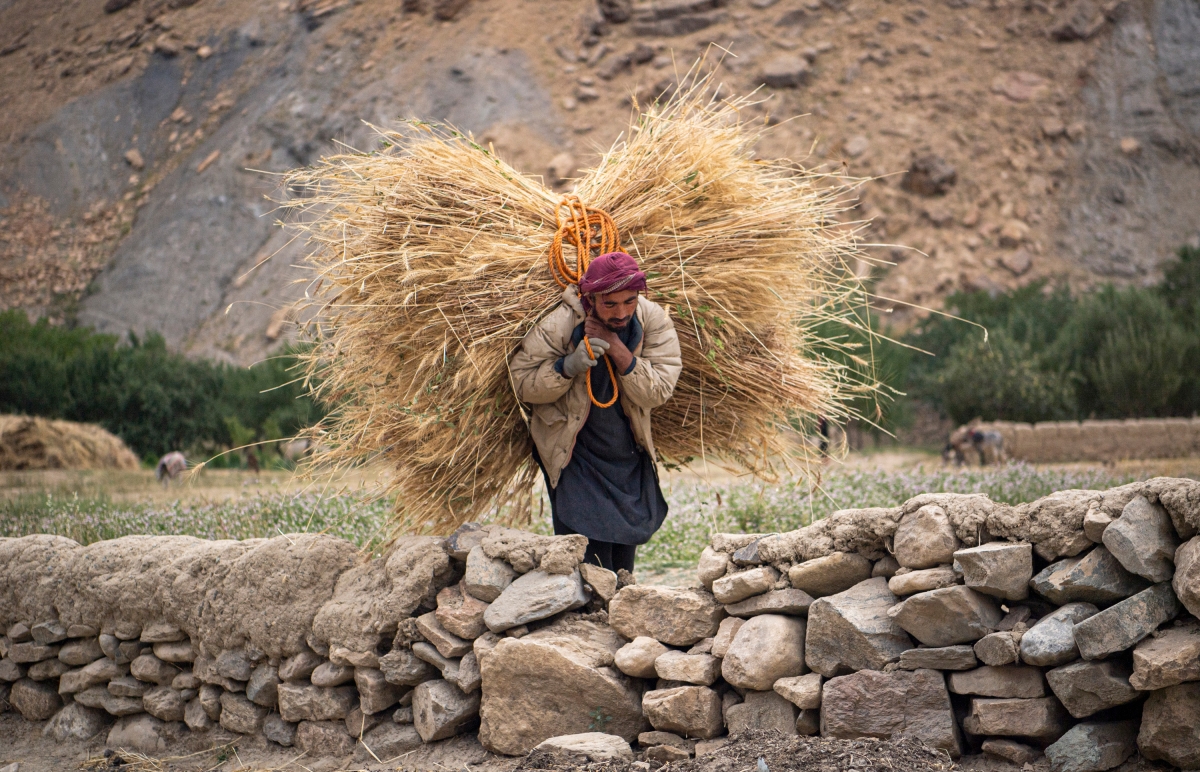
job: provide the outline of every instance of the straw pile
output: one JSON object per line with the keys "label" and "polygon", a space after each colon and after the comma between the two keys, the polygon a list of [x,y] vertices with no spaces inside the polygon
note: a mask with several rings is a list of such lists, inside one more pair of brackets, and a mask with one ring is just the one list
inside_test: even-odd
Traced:
{"label": "straw pile", "polygon": [[106,469],[129,470],[139,468],[139,460],[121,439],[97,425],[25,416],[0,415],[0,471],[17,471],[55,469]]}
{"label": "straw pile", "polygon": [[[381,131],[381,150],[335,156],[287,176],[293,220],[312,245],[313,348],[306,371],[318,394],[335,408],[315,439],[324,450],[313,461],[338,468],[382,458],[394,472],[385,489],[396,494],[397,531],[443,530],[475,518],[522,522],[537,471],[530,459],[531,440],[508,376],[508,359],[528,330],[561,301],[547,262],[560,196],[511,168],[486,148],[451,128],[411,120],[398,131]],[[655,445],[667,465],[699,459],[769,478],[796,450],[780,431],[800,416],[844,418],[848,399],[871,387],[815,351],[812,328],[862,297],[847,261],[859,257],[853,229],[835,222],[852,180],[806,171],[791,161],[756,161],[751,150],[763,127],[739,120],[751,98],[716,98],[710,77],[691,76],[670,100],[650,107],[598,164],[578,181],[574,192],[587,204],[613,216],[623,245],[648,273],[649,297],[670,310],[681,342],[684,370],[672,399],[652,414]]]}

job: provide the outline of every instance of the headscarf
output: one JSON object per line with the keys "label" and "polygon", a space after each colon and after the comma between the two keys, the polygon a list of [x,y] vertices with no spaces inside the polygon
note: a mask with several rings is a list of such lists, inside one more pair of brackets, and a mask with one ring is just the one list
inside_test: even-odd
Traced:
{"label": "headscarf", "polygon": [[646,291],[646,274],[641,271],[635,259],[625,252],[612,252],[600,256],[591,262],[586,272],[579,282],[579,291],[585,311],[591,312],[589,296],[597,294],[601,295],[624,290]]}

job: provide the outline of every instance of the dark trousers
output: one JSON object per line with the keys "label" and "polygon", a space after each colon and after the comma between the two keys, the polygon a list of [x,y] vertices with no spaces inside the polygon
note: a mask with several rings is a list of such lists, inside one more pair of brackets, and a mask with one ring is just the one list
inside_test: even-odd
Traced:
{"label": "dark trousers", "polygon": [[[629,545],[600,541],[589,538],[585,558],[585,562],[605,568],[614,572],[623,569],[631,573],[633,572],[637,545]],[[555,516],[551,516],[555,535],[571,535],[577,533]]]}

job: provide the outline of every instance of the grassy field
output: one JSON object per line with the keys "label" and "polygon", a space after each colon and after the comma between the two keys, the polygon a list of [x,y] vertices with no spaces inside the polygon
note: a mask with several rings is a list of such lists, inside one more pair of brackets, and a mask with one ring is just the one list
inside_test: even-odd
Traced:
{"label": "grassy field", "polygon": [[[150,472],[49,472],[0,474],[0,537],[53,532],[85,543],[132,534],[188,534],[210,539],[269,537],[292,532],[327,532],[371,549],[386,539],[390,501],[375,501],[367,494],[373,481],[371,473],[340,481],[337,487],[308,484],[280,471],[255,475],[230,469],[203,472],[187,483],[165,489],[155,483]],[[773,485],[723,476],[708,481],[698,472],[669,475],[663,482],[671,513],[662,529],[639,552],[639,570],[653,574],[691,567],[712,532],[778,532],[800,528],[838,509],[894,505],[922,492],[981,492],[1007,504],[1030,501],[1054,491],[1075,488],[1101,489],[1157,475],[1200,477],[1200,459],[1097,466],[1039,466],[1013,464],[1002,467],[954,469],[922,454],[882,454],[853,457],[823,470],[819,488],[800,478]],[[529,527],[535,531],[550,533],[548,510],[543,510]]]}

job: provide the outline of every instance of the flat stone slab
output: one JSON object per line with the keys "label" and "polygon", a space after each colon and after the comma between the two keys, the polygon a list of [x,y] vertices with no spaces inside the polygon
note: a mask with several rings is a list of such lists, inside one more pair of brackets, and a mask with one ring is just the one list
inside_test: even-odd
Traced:
{"label": "flat stone slab", "polygon": [[822,597],[844,591],[871,577],[872,565],[868,559],[856,553],[836,552],[829,555],[793,565],[788,572],[788,578],[791,586],[814,597]]}
{"label": "flat stone slab", "polygon": [[802,590],[791,588],[779,590],[772,590],[736,603],[725,605],[725,611],[731,616],[745,618],[766,614],[778,614],[794,616],[805,616],[813,601],[812,597]]}
{"label": "flat stone slab", "polygon": [[978,662],[971,645],[956,645],[947,647],[929,648],[915,648],[904,651],[900,656],[898,665],[901,669],[914,670],[923,668],[947,671],[959,671],[968,670],[978,667]]}
{"label": "flat stone slab", "polygon": [[620,589],[609,604],[609,625],[629,641],[639,636],[646,636],[672,646],[690,646],[703,639],[716,634],[721,621],[726,615],[724,607],[706,590],[631,585]]}
{"label": "flat stone slab", "polygon": [[991,542],[979,546],[960,550],[954,552],[954,561],[962,568],[964,585],[984,594],[1010,601],[1021,600],[1028,596],[1030,579],[1033,573],[1032,545],[1028,543]]}
{"label": "flat stone slab", "polygon": [[940,647],[974,642],[996,630],[1002,615],[994,599],[964,586],[955,586],[913,595],[898,606],[889,611],[889,615],[906,631],[922,643],[931,647]]}
{"label": "flat stone slab", "polygon": [[588,732],[578,734],[566,735],[550,738],[536,745],[538,749],[584,757],[589,761],[598,762],[616,759],[633,760],[633,753],[630,744],[623,737],[597,732]]}
{"label": "flat stone slab", "polygon": [[771,566],[761,566],[725,576],[713,582],[712,592],[717,602],[724,604],[734,604],[772,589],[779,578],[779,572]]}
{"label": "flat stone slab", "polygon": [[1169,582],[1163,582],[1147,589],[1078,623],[1074,629],[1074,637],[1082,657],[1086,659],[1099,659],[1113,653],[1130,649],[1161,625],[1177,616],[1183,609]]}
{"label": "flat stone slab", "polygon": [[1043,741],[1057,740],[1069,727],[1071,723],[1070,715],[1054,696],[1035,699],[1006,699],[976,698],[972,700],[970,713],[963,721],[963,729],[971,734],[989,736],[1026,737]]}
{"label": "flat stone slab", "polygon": [[1045,696],[1045,681],[1041,670],[1034,667],[1015,665],[1008,665],[998,667],[986,666],[963,672],[953,672],[948,675],[948,687],[951,693],[986,697],[1034,699]]}
{"label": "flat stone slab", "polygon": [[910,570],[901,573],[897,573],[890,577],[888,583],[889,590],[898,596],[907,596],[942,588],[955,586],[960,583],[959,578],[950,565],[926,569]]}
{"label": "flat stone slab", "polygon": [[1046,672],[1046,678],[1054,693],[1074,718],[1085,718],[1106,709],[1130,702],[1138,698],[1140,694],[1130,683],[1131,667],[1126,661],[1114,659],[1102,661],[1077,661]]}
{"label": "flat stone slab", "polygon": [[1151,691],[1189,681],[1200,681],[1200,625],[1190,624],[1160,629],[1155,635],[1140,642],[1133,651],[1133,670],[1129,683],[1138,690]]}
{"label": "flat stone slab", "polygon": [[567,575],[551,574],[538,570],[523,574],[506,587],[488,607],[483,616],[484,621],[491,632],[500,633],[514,627],[550,617],[561,612],[581,607],[587,603],[588,595],[577,570]]}

